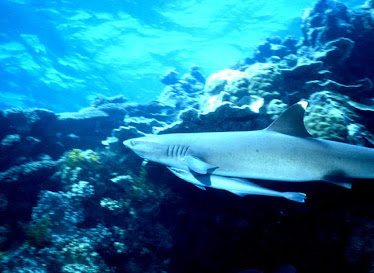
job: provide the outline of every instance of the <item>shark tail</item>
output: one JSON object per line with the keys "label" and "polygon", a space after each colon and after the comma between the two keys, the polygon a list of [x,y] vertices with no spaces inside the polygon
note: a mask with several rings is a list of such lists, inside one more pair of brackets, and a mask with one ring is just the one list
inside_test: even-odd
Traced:
{"label": "shark tail", "polygon": [[299,192],[284,192],[283,195],[284,198],[297,202],[301,203],[305,203],[306,195],[306,194]]}

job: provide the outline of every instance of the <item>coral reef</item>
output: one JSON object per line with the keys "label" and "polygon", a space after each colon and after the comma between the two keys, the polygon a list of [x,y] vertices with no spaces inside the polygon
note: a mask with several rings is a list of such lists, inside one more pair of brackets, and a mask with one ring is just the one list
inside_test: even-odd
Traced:
{"label": "coral reef", "polygon": [[114,272],[109,268],[108,268],[102,260],[99,254],[94,249],[89,239],[83,240],[76,239],[65,245],[62,250],[62,254],[64,258],[65,265],[61,269],[62,273],[85,272],[95,273],[108,272]]}
{"label": "coral reef", "polygon": [[67,153],[64,158],[63,165],[72,169],[79,168],[85,168],[94,170],[94,171],[99,169],[102,167],[101,165],[99,156],[94,152],[90,150],[83,151],[79,149],[73,149]]}
{"label": "coral reef", "polygon": [[289,36],[283,42],[280,37],[274,37],[266,39],[266,41],[260,44],[257,48],[254,55],[254,60],[261,63],[270,62],[276,62],[285,57],[292,54],[295,54],[297,50],[297,38]]}
{"label": "coral reef", "polygon": [[253,95],[261,97],[266,100],[270,100],[273,98],[279,97],[279,92],[273,89],[280,81],[280,75],[278,67],[272,64],[257,63],[250,66],[243,72],[241,71],[228,69],[212,74],[207,80],[204,91],[211,96],[217,95],[221,95],[223,101],[229,101],[237,104],[241,104],[243,98]]}
{"label": "coral reef", "polygon": [[290,105],[301,99],[309,100],[305,121],[307,129],[315,137],[366,146],[374,146],[373,55],[373,1],[367,1],[363,7],[351,9],[336,1],[321,0],[303,14],[302,23],[303,38],[299,41],[294,38],[270,38],[255,48],[254,55],[239,62],[230,69],[219,71],[205,78],[196,65],[181,77],[173,68],[160,79],[166,86],[157,101],[146,103],[132,103],[122,96],[95,98],[90,106],[78,112],[57,114],[42,109],[12,109],[0,112],[0,272],[7,272],[239,272],[273,272],[371,272],[374,268],[374,244],[370,236],[373,229],[373,184],[358,180],[350,191],[322,183],[288,184],[260,181],[279,191],[308,191],[308,203],[299,206],[283,200],[271,200],[260,197],[240,198],[227,193],[210,190],[203,192],[187,183],[180,182],[166,170],[135,155],[121,143],[125,140],[150,134],[255,130],[265,128]]}
{"label": "coral reef", "polygon": [[47,243],[48,243],[48,230],[51,224],[51,220],[49,216],[44,216],[43,218],[36,221],[36,220],[30,222],[26,228],[27,244],[34,247],[39,248],[40,248]]}
{"label": "coral reef", "polygon": [[305,124],[312,136],[324,139],[328,139],[337,141],[348,142],[348,128],[350,124],[355,124],[359,117],[355,112],[354,108],[347,103],[348,97],[330,92],[324,91],[326,92],[315,92],[310,98],[311,104],[308,110],[308,114],[305,118]]}
{"label": "coral reef", "polygon": [[266,107],[266,114],[270,115],[272,120],[275,120],[286,108],[287,110],[287,104],[285,104],[282,100],[276,99],[274,99],[270,101]]}
{"label": "coral reef", "polygon": [[184,109],[188,107],[198,107],[199,101],[203,96],[203,92],[205,81],[204,77],[199,70],[198,66],[194,66],[190,68],[190,72],[183,75],[181,79],[177,79],[177,72],[174,70],[169,70],[167,74],[161,80],[161,82],[167,85],[159,97],[158,101],[165,105],[173,108],[176,110],[180,110]]}
{"label": "coral reef", "polygon": [[275,64],[255,63],[244,71],[248,74],[249,84],[248,88],[249,90],[249,94],[255,95],[259,96],[263,98],[267,101],[280,97],[279,90],[274,89],[279,86],[282,86],[281,79],[281,74],[278,67]]}

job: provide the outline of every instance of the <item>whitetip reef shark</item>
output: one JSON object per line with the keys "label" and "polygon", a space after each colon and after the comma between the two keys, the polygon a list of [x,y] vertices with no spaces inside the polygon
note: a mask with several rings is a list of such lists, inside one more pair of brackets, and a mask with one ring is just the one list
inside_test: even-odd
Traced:
{"label": "whitetip reef shark", "polygon": [[180,133],[160,135],[153,135],[125,140],[123,144],[145,159],[166,165],[170,171],[180,178],[202,189],[209,187],[229,191],[240,196],[251,195],[260,195],[281,197],[301,203],[305,202],[306,194],[298,192],[281,192],[264,188],[245,179],[254,179],[290,182],[327,181],[350,189],[354,178],[365,179],[374,178],[374,149],[337,142],[313,138],[306,129],[303,121],[305,110],[308,104],[306,101],[300,101],[286,110],[266,129],[253,131],[190,133]]}

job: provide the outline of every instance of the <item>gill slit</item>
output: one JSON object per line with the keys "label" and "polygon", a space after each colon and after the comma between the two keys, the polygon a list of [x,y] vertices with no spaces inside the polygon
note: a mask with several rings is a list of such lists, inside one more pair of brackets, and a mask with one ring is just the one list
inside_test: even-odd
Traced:
{"label": "gill slit", "polygon": [[179,151],[181,146],[180,145],[176,145],[175,156],[176,157],[180,156],[179,155]]}
{"label": "gill slit", "polygon": [[185,146],[177,144],[175,145],[168,145],[166,151],[167,156],[170,157],[184,157],[187,153],[190,147],[191,146]]}
{"label": "gill slit", "polygon": [[169,156],[173,157],[174,149],[175,149],[175,145],[172,145],[170,151],[170,155]]}
{"label": "gill slit", "polygon": [[185,156],[187,152],[190,147],[189,146],[185,146],[182,152],[182,156]]}

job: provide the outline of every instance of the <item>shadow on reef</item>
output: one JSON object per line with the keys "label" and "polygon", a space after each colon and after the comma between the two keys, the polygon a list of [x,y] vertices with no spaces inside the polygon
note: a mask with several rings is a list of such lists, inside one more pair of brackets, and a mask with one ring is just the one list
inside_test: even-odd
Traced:
{"label": "shadow on reef", "polygon": [[324,183],[276,183],[269,181],[257,181],[273,189],[306,192],[308,197],[306,204],[297,204],[276,198],[253,196],[240,198],[227,192],[210,189],[202,191],[176,178],[164,168],[156,164],[143,162],[121,143],[127,139],[152,133],[252,130],[264,128],[291,104],[301,99],[309,99],[310,105],[304,121],[312,136],[372,147],[374,143],[373,62],[373,2],[368,0],[362,8],[350,9],[336,1],[320,0],[302,18],[303,38],[299,41],[293,38],[270,38],[258,46],[254,54],[229,69],[217,72],[205,79],[196,65],[182,77],[173,69],[160,79],[166,86],[157,101],[141,104],[131,103],[121,96],[109,98],[97,97],[90,106],[75,113],[55,113],[40,109],[11,109],[0,112],[0,272],[205,272],[247,273],[252,272],[304,273],[325,272],[372,272],[374,268],[374,220],[373,181],[357,181],[351,191]]}

